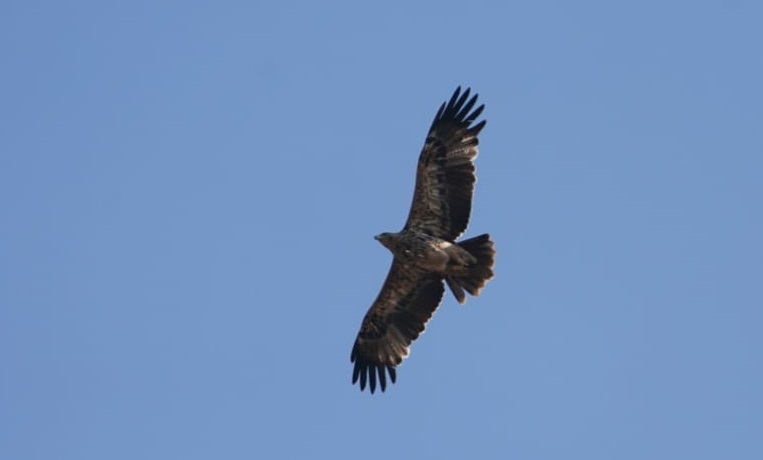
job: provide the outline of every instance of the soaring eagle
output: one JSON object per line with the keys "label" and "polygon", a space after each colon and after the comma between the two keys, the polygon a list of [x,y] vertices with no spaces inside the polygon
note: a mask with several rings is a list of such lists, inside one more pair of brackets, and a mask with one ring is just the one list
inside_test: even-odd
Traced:
{"label": "soaring eagle", "polygon": [[456,239],[465,231],[470,215],[475,178],[474,160],[478,153],[478,135],[486,124],[484,120],[471,126],[484,109],[484,104],[473,110],[478,95],[469,98],[470,88],[463,92],[459,86],[448,102],[441,105],[431,125],[418,161],[414,195],[406,224],[399,233],[382,233],[374,237],[394,254],[393,262],[380,293],[366,314],[351,352],[351,360],[354,364],[352,383],[360,382],[361,391],[369,384],[371,394],[375,391],[378,380],[382,393],[386,389],[387,373],[394,384],[396,377],[396,368],[408,354],[411,343],[418,338],[440,303],[444,293],[443,280],[461,305],[466,301],[465,291],[476,297],[493,275],[495,250],[489,235],[485,234],[455,243]]}

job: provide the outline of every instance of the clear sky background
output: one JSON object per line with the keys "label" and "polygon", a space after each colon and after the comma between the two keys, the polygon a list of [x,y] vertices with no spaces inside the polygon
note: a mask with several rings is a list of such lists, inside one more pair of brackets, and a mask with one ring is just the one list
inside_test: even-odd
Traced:
{"label": "clear sky background", "polygon": [[[763,459],[763,184],[763,5],[756,1],[689,2],[249,2],[3,2],[0,17],[0,458],[9,460],[330,458],[335,459],[441,458],[594,459]],[[392,258],[371,236],[402,227],[410,203],[416,159],[434,112],[458,85],[472,86],[486,106],[473,215],[467,237],[490,231],[499,249],[495,279],[463,308],[448,296],[386,393],[371,395],[351,385],[350,349],[365,311],[377,295]]]}

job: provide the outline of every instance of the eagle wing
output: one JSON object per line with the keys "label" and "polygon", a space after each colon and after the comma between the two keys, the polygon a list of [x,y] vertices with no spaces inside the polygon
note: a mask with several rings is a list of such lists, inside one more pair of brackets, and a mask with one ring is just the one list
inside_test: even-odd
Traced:
{"label": "eagle wing", "polygon": [[378,376],[381,391],[385,390],[387,381],[386,372],[394,384],[396,377],[395,367],[408,355],[411,343],[418,338],[440,303],[444,290],[442,276],[394,261],[392,265],[381,291],[365,316],[351,353],[351,362],[355,362],[352,380],[353,385],[360,379],[360,387],[362,391],[368,382],[372,394],[375,390]]}
{"label": "eagle wing", "polygon": [[472,110],[477,100],[477,94],[469,98],[470,88],[463,92],[459,86],[448,102],[441,105],[432,123],[418,161],[415,189],[412,204],[405,228],[422,230],[432,235],[452,241],[463,233],[469,221],[474,184],[476,180],[474,162],[478,152],[478,135],[487,122],[483,120],[473,126],[470,126],[484,110],[484,104]]}

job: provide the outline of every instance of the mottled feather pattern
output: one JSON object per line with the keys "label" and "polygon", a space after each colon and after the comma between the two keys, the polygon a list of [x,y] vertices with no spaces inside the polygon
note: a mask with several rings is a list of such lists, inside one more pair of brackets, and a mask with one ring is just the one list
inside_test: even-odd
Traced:
{"label": "mottled feather pattern", "polygon": [[478,96],[469,97],[470,93],[469,89],[461,93],[460,86],[454,93],[449,102],[442,105],[432,123],[419,159],[414,197],[406,228],[421,228],[434,235],[452,240],[461,235],[466,228],[470,215],[473,190],[476,179],[473,161],[478,154],[478,134],[484,128],[486,121],[481,121],[474,126],[470,126],[484,110],[484,104],[472,111]]}
{"label": "mottled feather pattern", "polygon": [[385,369],[394,383],[396,377],[394,369],[408,354],[409,346],[424,331],[425,327],[441,300],[444,290],[440,276],[396,263],[392,267],[382,290],[366,316],[351,354],[351,362],[355,363],[353,374],[353,384],[359,380],[363,390],[368,382],[372,394],[376,388],[376,378],[378,374],[381,391],[386,389]]}

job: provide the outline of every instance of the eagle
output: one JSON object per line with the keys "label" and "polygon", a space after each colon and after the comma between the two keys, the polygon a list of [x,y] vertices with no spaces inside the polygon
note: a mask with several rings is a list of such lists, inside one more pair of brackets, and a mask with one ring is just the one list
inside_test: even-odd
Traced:
{"label": "eagle", "polygon": [[470,217],[472,197],[476,179],[474,161],[478,154],[478,135],[486,124],[485,120],[473,124],[484,110],[484,104],[474,109],[478,96],[470,97],[470,87],[462,93],[459,85],[448,102],[441,105],[434,118],[418,160],[414,194],[407,220],[401,232],[380,234],[374,237],[394,255],[391,267],[381,290],[365,316],[351,352],[353,366],[352,383],[360,382],[361,392],[368,385],[373,394],[378,384],[383,393],[387,387],[387,375],[393,384],[396,380],[396,368],[409,353],[410,344],[420,336],[442,300],[445,282],[460,304],[465,304],[467,292],[475,297],[492,277],[495,257],[494,244],[488,233],[456,242],[466,229]]}

